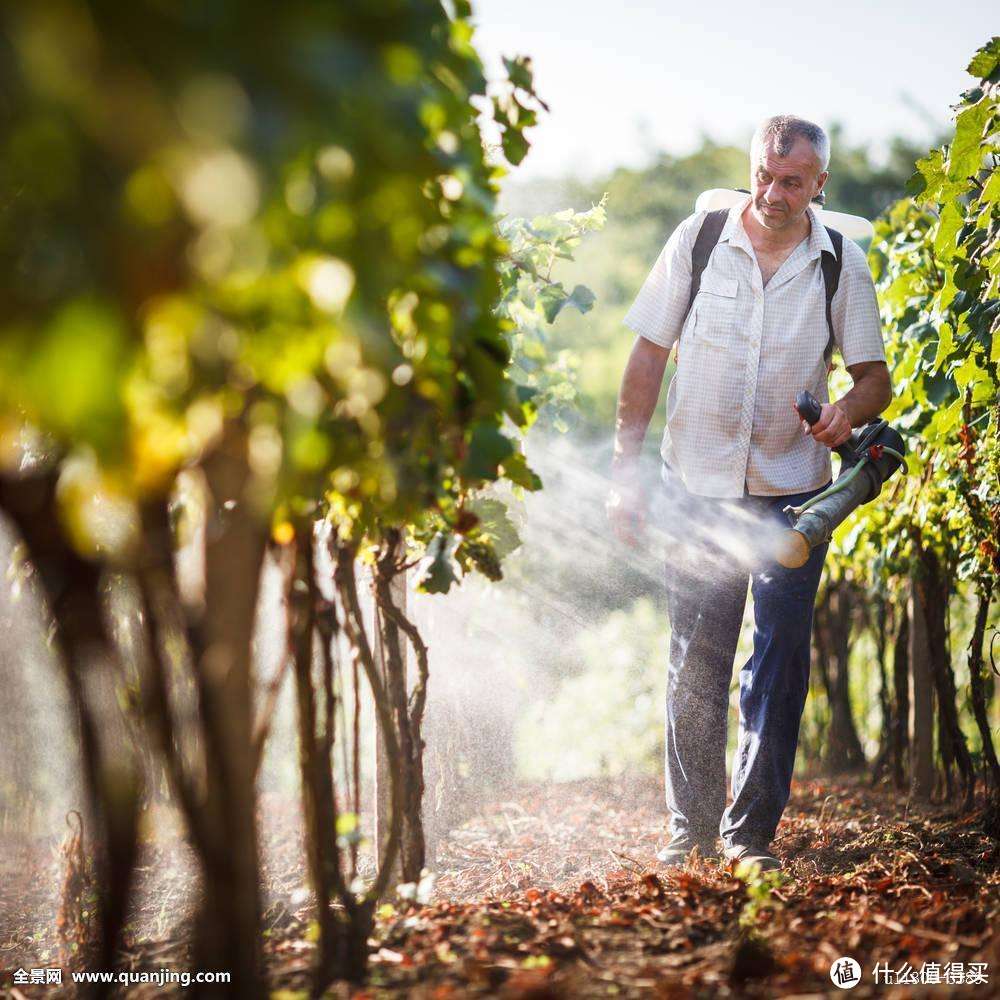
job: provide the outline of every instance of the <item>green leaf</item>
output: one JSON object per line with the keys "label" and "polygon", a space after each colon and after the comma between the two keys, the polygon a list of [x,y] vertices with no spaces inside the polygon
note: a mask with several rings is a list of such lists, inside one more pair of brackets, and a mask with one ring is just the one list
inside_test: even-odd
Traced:
{"label": "green leaf", "polygon": [[967,72],[974,77],[981,80],[985,80],[993,75],[1000,66],[1000,36],[995,36],[974,55],[967,68]]}
{"label": "green leaf", "polygon": [[519,56],[512,59],[503,56],[503,64],[512,85],[529,92],[533,90],[533,77],[530,57]]}
{"label": "green leaf", "polygon": [[956,238],[963,223],[963,216],[955,201],[949,201],[941,211],[941,216],[934,242],[934,249],[940,255],[947,258],[954,254],[957,247]]}
{"label": "green leaf", "polygon": [[[922,201],[939,199],[943,183],[946,179],[943,167],[944,159],[944,154],[941,149],[934,149],[929,152],[927,156],[917,161],[916,166],[917,171],[924,180],[924,186],[920,191],[924,196]],[[910,182],[916,184],[912,177]]]}
{"label": "green leaf", "polygon": [[549,324],[553,323],[559,313],[566,304],[570,298],[561,284],[553,283],[545,285],[539,295],[539,301],[542,306],[545,317]]}
{"label": "green leaf", "polygon": [[951,326],[945,322],[940,328],[940,333],[936,352],[933,364],[935,370],[940,369],[943,364],[950,354],[954,346]]}
{"label": "green leaf", "polygon": [[519,165],[524,159],[529,149],[529,143],[519,128],[512,125],[508,125],[502,135],[501,143],[505,158],[514,166]]}
{"label": "green leaf", "polygon": [[944,373],[939,373],[925,378],[923,382],[927,401],[935,407],[940,406],[947,401],[951,401],[958,392],[953,379]]}
{"label": "green leaf", "polygon": [[493,423],[483,421],[475,425],[468,441],[468,452],[463,468],[463,475],[469,480],[491,480],[497,477],[498,466],[515,453],[515,443],[502,433]]}
{"label": "green leaf", "polygon": [[542,480],[528,465],[525,456],[518,451],[503,462],[503,473],[505,478],[516,485],[530,491],[536,491],[542,488]]}
{"label": "green leaf", "polygon": [[569,297],[569,303],[576,307],[582,313],[586,313],[592,308],[596,298],[594,294],[588,287],[578,284],[574,288]]}
{"label": "green leaf", "polygon": [[990,99],[984,98],[974,105],[960,112],[956,120],[955,136],[948,157],[948,179],[961,182],[976,174],[981,167],[984,154],[983,143],[983,131],[993,103]]}
{"label": "green leaf", "polygon": [[529,56],[518,56],[512,59],[503,57],[503,63],[511,85],[528,93],[548,112],[548,106],[536,93],[534,87],[532,61]]}
{"label": "green leaf", "polygon": [[521,539],[516,527],[510,518],[507,506],[504,502],[491,498],[480,498],[475,500],[468,506],[480,519],[480,523],[477,527],[477,534],[486,535],[492,544],[496,555],[501,561],[521,545]]}
{"label": "green leaf", "polygon": [[534,401],[540,393],[537,389],[527,385],[508,382],[505,393],[507,401],[503,411],[520,429],[525,430],[531,426],[537,415],[537,407]]}
{"label": "green leaf", "polygon": [[907,196],[916,198],[926,190],[928,185],[926,178],[920,169],[917,169],[911,176],[906,183],[904,191]]}
{"label": "green leaf", "polygon": [[977,380],[982,374],[979,367],[976,355],[969,355],[962,364],[953,371],[952,375],[959,390],[963,392],[967,385]]}
{"label": "green leaf", "polygon": [[988,206],[993,205],[1000,200],[1000,170],[993,170],[987,180],[980,198],[981,202]]}
{"label": "green leaf", "polygon": [[[537,239],[545,243],[554,242],[567,233],[568,225],[564,219],[560,219],[555,215],[544,215],[533,218],[527,226],[528,232]],[[542,248],[546,253],[548,248]]]}

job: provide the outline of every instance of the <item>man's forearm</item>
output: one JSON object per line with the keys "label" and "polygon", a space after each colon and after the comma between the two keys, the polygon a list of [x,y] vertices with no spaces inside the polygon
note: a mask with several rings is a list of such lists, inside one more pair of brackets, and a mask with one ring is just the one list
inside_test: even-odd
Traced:
{"label": "man's forearm", "polygon": [[892,397],[891,381],[885,362],[868,362],[848,368],[855,385],[834,404],[846,414],[852,428],[862,426],[882,412],[890,404]]}
{"label": "man's forearm", "polygon": [[669,350],[639,336],[634,343],[622,380],[617,407],[613,467],[617,470],[625,469],[637,461],[649,423],[658,400]]}

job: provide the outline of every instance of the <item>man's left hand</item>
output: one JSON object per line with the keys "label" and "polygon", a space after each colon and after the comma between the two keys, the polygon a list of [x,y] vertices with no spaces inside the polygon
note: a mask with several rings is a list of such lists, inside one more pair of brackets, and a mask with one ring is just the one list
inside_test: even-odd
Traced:
{"label": "man's left hand", "polygon": [[835,403],[831,404],[822,404],[820,418],[816,423],[810,426],[806,421],[802,420],[803,434],[811,434],[816,440],[832,449],[848,440],[852,432],[851,424],[844,410]]}

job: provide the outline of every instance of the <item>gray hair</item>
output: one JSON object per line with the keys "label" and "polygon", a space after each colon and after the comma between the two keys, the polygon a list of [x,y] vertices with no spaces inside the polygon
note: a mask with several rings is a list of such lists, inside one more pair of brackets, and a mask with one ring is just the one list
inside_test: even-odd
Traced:
{"label": "gray hair", "polygon": [[829,165],[830,153],[830,144],[826,132],[818,125],[807,120],[789,115],[777,115],[766,119],[759,124],[751,142],[751,159],[754,160],[756,152],[770,142],[774,144],[777,154],[783,157],[789,154],[796,139],[803,138],[810,142],[821,165],[821,170],[825,171]]}

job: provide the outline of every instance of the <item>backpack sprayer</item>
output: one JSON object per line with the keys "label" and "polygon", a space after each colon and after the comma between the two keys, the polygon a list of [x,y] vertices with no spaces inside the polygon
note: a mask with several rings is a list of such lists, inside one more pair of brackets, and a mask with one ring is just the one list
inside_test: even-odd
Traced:
{"label": "backpack sprayer", "polygon": [[[834,449],[841,456],[841,466],[836,482],[798,507],[788,506],[783,508],[791,527],[778,543],[777,559],[784,567],[797,568],[807,561],[812,549],[829,541],[835,529],[856,508],[873,500],[879,495],[884,484],[905,462],[905,446],[901,435],[883,419],[877,418],[854,432],[848,440]],[[804,390],[796,397],[796,407],[801,417],[811,426],[821,418],[821,405],[810,392]]]}

